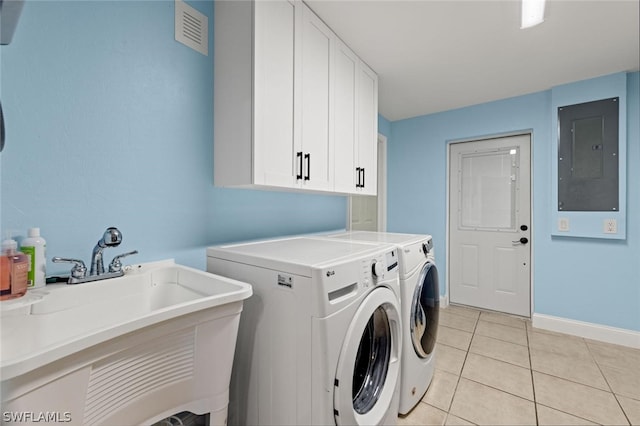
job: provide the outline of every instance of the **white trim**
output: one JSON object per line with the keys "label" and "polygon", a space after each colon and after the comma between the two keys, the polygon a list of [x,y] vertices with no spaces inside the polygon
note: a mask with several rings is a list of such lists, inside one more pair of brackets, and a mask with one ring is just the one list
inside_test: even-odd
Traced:
{"label": "white trim", "polygon": [[599,341],[640,349],[640,331],[636,331],[581,321],[541,314],[534,313],[532,317],[532,327],[568,334]]}
{"label": "white trim", "polygon": [[449,298],[448,293],[443,296],[441,296],[440,301],[440,308],[447,308],[449,305]]}
{"label": "white trim", "polygon": [[386,232],[387,228],[387,149],[387,138],[385,135],[378,133],[378,143],[377,147],[378,151],[377,178],[377,190],[378,212],[378,223],[377,227],[379,232]]}
{"label": "white trim", "polygon": [[534,161],[534,132],[532,128],[525,131],[529,133],[530,140],[530,207],[530,256],[529,260],[530,266],[530,318],[533,317],[535,310],[535,303],[534,290],[535,292],[534,280],[536,256],[534,255],[538,238],[535,238],[534,230],[536,229],[534,195],[535,172]]}
{"label": "white trim", "polygon": [[346,230],[349,231],[351,230],[351,225],[352,221],[351,216],[352,218],[352,195],[348,195],[347,198],[347,207],[346,212],[347,216],[346,221]]}
{"label": "white trim", "polygon": [[445,296],[447,306],[449,305],[450,285],[450,264],[449,260],[450,256],[450,187],[450,159],[451,141],[446,141],[446,177],[445,175],[446,183],[446,197],[445,204],[446,202],[445,239],[445,273],[446,277],[445,282]]}

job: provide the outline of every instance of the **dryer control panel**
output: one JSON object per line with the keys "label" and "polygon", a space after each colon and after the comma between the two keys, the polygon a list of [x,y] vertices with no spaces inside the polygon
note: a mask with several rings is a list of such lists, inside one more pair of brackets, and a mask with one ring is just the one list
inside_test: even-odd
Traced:
{"label": "dryer control panel", "polygon": [[398,253],[396,248],[375,257],[367,265],[367,261],[363,261],[363,269],[365,269],[365,286],[368,286],[369,281],[377,283],[383,280],[391,279],[393,274],[397,274],[398,266]]}

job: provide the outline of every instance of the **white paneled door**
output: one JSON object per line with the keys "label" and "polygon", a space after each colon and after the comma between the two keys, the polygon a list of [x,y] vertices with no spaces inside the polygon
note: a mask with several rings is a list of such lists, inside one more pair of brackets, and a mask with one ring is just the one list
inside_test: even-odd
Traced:
{"label": "white paneled door", "polygon": [[450,144],[449,211],[450,241],[449,250],[450,298],[451,302],[529,317],[531,312],[530,301],[531,226],[530,175],[530,135],[526,134],[468,142]]}

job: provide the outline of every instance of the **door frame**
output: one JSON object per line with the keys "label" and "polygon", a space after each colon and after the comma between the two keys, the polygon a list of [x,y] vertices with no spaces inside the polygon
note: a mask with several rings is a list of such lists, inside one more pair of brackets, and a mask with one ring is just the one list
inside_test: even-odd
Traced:
{"label": "door frame", "polygon": [[[387,211],[386,207],[387,201],[387,141],[388,139],[385,135],[378,133],[377,140],[377,145],[376,149],[378,150],[377,161],[377,228],[378,232],[386,232],[387,226]],[[352,205],[352,195],[349,195],[347,201],[347,211],[346,230],[351,230]]]}
{"label": "door frame", "polygon": [[441,307],[447,307],[450,302],[450,252],[451,248],[450,243],[450,196],[451,192],[450,179],[450,153],[452,144],[468,142],[479,142],[497,138],[528,135],[530,139],[530,213],[530,223],[531,235],[530,242],[531,246],[530,253],[530,319],[535,311],[534,284],[535,256],[534,257],[536,240],[534,237],[535,219],[533,214],[534,210],[534,170],[533,165],[534,139],[533,128],[523,130],[492,134],[475,137],[446,140],[446,248],[446,260],[445,265],[446,277],[445,284],[446,292],[441,301]]}

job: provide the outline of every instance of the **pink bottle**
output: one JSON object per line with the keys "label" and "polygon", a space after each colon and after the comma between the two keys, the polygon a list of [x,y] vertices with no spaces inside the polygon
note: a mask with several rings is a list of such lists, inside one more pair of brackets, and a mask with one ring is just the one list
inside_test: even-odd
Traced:
{"label": "pink bottle", "polygon": [[29,264],[29,257],[21,252],[17,251],[17,241],[9,239],[2,242],[2,254],[0,257],[0,300],[5,300],[17,298],[22,296],[26,293],[28,280]]}

